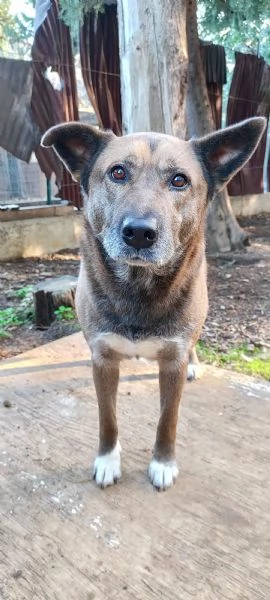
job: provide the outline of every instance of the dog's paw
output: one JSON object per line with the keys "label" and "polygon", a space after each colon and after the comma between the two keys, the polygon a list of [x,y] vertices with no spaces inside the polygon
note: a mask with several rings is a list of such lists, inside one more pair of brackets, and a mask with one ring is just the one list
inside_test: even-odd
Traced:
{"label": "dog's paw", "polygon": [[187,379],[188,381],[192,381],[196,379],[200,378],[201,372],[200,365],[195,363],[190,363],[188,364],[187,373]]}
{"label": "dog's paw", "polygon": [[154,487],[160,490],[165,490],[173,485],[179,473],[177,465],[175,460],[167,461],[168,462],[157,461],[156,459],[152,459],[150,463],[148,473],[150,480]]}
{"label": "dog's paw", "polygon": [[121,475],[121,457],[120,459],[121,446],[118,440],[115,448],[110,452],[106,454],[97,456],[94,463],[93,472],[93,477],[95,480],[97,485],[103,488],[114,484],[120,479]]}

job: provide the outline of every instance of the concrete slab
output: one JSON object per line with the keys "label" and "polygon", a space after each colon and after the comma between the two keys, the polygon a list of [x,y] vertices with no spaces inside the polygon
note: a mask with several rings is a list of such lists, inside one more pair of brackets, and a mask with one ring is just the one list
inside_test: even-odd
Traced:
{"label": "concrete slab", "polygon": [[238,217],[243,216],[249,217],[263,213],[270,213],[270,194],[268,191],[267,193],[255,194],[251,194],[243,196],[239,196],[231,197],[231,203],[234,214]]}
{"label": "concrete slab", "polygon": [[177,447],[180,475],[174,488],[163,494],[152,489],[146,474],[158,416],[158,384],[156,364],[137,362],[123,363],[118,405],[120,436],[123,449],[123,475],[120,484],[104,491],[99,490],[89,477],[89,465],[94,459],[98,437],[98,418],[88,350],[80,333],[0,364],[0,482],[1,486],[0,507],[0,600],[148,600],[152,599],[183,600],[269,600],[270,580],[270,476],[270,385],[231,373],[217,370],[206,371],[201,381],[186,385],[181,411]]}
{"label": "concrete slab", "polygon": [[[50,253],[57,252],[66,248],[72,249],[78,247],[81,233],[81,213],[74,214],[69,212],[71,207],[59,207],[55,206],[51,209],[54,214],[53,216],[29,218],[30,219],[22,219],[23,211],[14,211],[13,216],[19,214],[20,218],[16,220],[3,220],[9,215],[3,214],[0,220],[0,263],[20,258],[35,257],[39,257]],[[61,214],[61,209],[67,209],[67,213]],[[27,209],[28,214],[31,211]],[[39,210],[35,209],[37,214]]]}

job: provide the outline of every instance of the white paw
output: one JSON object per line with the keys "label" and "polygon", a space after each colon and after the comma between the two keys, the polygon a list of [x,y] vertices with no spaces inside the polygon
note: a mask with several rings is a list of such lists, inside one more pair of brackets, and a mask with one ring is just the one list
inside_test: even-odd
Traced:
{"label": "white paw", "polygon": [[121,475],[121,457],[120,459],[121,447],[119,441],[117,441],[115,448],[110,452],[106,454],[97,456],[94,463],[93,472],[93,476],[98,486],[102,488],[112,485],[120,479]]}
{"label": "white paw", "polygon": [[199,378],[201,373],[200,366],[199,364],[191,363],[188,364],[187,373],[187,380],[190,381],[194,380]]}
{"label": "white paw", "polygon": [[150,480],[154,487],[160,490],[165,490],[172,486],[179,473],[177,465],[175,459],[167,462],[163,462],[153,459],[150,463],[148,472]]}

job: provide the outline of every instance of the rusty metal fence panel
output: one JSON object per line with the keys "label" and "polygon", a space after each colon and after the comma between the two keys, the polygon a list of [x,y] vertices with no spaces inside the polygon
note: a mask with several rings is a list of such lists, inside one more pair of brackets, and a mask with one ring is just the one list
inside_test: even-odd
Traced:
{"label": "rusty metal fence panel", "polygon": [[120,80],[120,68],[117,11],[117,4],[106,5],[105,3],[103,12],[96,13],[94,10],[85,16],[83,25],[80,32],[80,52],[82,72],[84,84],[100,125],[106,129],[112,129],[116,135],[121,135],[122,131],[121,103]]}
{"label": "rusty metal fence panel", "polygon": [[[58,0],[53,0],[50,5],[45,18],[36,31],[32,51],[32,58],[34,75],[32,101],[31,105],[34,118],[42,133],[49,127],[62,121],[79,120],[77,91],[71,39],[69,29],[60,18]],[[73,181],[69,173],[62,169],[61,163],[51,150],[44,150],[39,145],[36,149],[36,155],[42,170],[48,178],[55,172],[57,181],[60,186],[59,196],[71,202],[80,209],[82,203],[80,193],[79,185]],[[48,72],[58,74],[57,81],[57,86],[53,86],[48,77]]]}
{"label": "rusty metal fence panel", "polygon": [[[263,104],[266,90],[270,88],[270,67],[265,63],[264,59],[250,54],[244,54],[237,52],[235,56],[236,62],[230,89],[227,110],[227,124],[230,125],[238,122],[244,119],[266,112],[265,116],[269,116],[269,106]],[[263,167],[266,139],[266,134],[265,134],[256,151],[246,165],[233,179],[228,186],[230,195],[236,196],[263,192]],[[270,181],[270,165],[268,171]]]}

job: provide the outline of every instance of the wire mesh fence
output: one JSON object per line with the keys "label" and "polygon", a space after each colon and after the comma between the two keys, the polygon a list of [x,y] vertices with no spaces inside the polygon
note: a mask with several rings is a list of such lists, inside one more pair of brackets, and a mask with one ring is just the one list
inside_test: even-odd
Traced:
{"label": "wire mesh fence", "polygon": [[28,202],[32,202],[40,200],[46,200],[46,179],[39,166],[34,154],[32,156],[29,164],[16,158],[11,154],[0,148],[0,203],[4,205],[15,204],[23,204]]}

